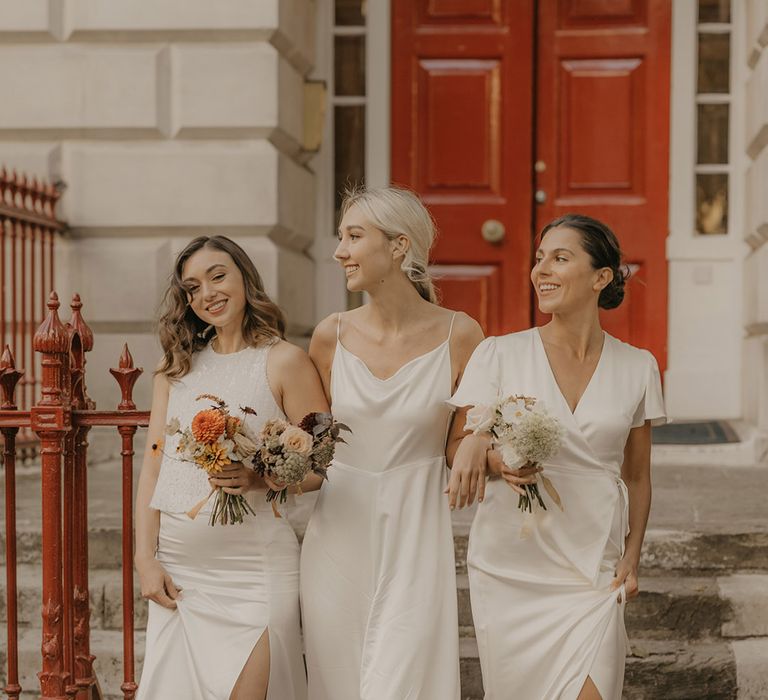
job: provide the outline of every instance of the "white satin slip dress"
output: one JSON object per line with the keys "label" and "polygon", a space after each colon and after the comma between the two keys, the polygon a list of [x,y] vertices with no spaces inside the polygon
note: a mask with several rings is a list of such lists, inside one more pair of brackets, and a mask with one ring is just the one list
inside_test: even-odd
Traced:
{"label": "white satin slip dress", "polygon": [[306,531],[301,557],[301,593],[310,700],[459,700],[459,674],[457,600],[451,518],[444,490],[446,483],[445,443],[452,410],[446,404],[452,384],[449,337],[431,351],[408,362],[386,380],[379,379],[337,339],[331,377],[332,409],[335,417],[352,428],[347,445],[340,444]]}

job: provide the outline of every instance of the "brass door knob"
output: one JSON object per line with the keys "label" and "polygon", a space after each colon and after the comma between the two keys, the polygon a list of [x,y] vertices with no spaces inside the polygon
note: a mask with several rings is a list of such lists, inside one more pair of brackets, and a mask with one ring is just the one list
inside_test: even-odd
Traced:
{"label": "brass door knob", "polygon": [[481,235],[486,242],[493,244],[498,244],[502,242],[505,237],[506,231],[502,222],[495,219],[491,219],[484,221],[481,227]]}

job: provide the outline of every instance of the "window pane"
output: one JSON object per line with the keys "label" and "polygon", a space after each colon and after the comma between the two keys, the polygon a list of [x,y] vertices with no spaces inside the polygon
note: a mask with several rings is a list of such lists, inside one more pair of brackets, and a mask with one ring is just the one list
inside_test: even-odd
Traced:
{"label": "window pane", "polygon": [[728,204],[727,200],[728,184],[728,174],[696,174],[696,211],[697,231],[702,234],[727,234],[727,224]]}
{"label": "window pane", "polygon": [[699,37],[698,72],[698,80],[697,93],[729,93],[729,34],[720,34],[700,33]]}
{"label": "window pane", "polygon": [[335,51],[334,63],[335,67],[335,94],[343,96],[365,96],[365,49],[364,36],[337,36],[334,43]]}
{"label": "window pane", "polygon": [[350,26],[348,25],[359,26],[365,24],[365,0],[336,0],[335,5],[335,24],[341,26]]}
{"label": "window pane", "polygon": [[335,155],[335,183],[336,200],[335,205],[337,221],[344,190],[350,187],[363,184],[365,169],[365,106],[337,106],[334,111]]}
{"label": "window pane", "polygon": [[699,22],[704,23],[730,23],[730,0],[699,0]]}
{"label": "window pane", "polygon": [[698,109],[698,145],[697,164],[727,164],[728,156],[729,104],[699,104]]}

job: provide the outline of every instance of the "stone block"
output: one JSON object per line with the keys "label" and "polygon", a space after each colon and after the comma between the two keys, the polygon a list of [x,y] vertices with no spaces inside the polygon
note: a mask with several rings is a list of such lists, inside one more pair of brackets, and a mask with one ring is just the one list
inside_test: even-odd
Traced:
{"label": "stone block", "polygon": [[745,259],[745,302],[744,323],[748,327],[758,324],[768,324],[768,244],[764,244]]}
{"label": "stone block", "polygon": [[101,0],[68,0],[66,22],[68,29],[74,34],[81,32],[146,31],[212,31],[273,30],[278,26],[280,0],[227,0],[223,2],[213,3],[208,0],[133,0],[129,2],[105,2]]}
{"label": "stone block", "polygon": [[746,174],[746,201],[745,205],[746,219],[746,230],[748,235],[768,240],[768,199],[765,195],[768,184],[768,149],[763,149],[750,166]]}
{"label": "stone block", "polygon": [[768,51],[763,51],[759,59],[750,74],[746,84],[746,133],[747,149],[750,156],[755,159],[768,143]]}
{"label": "stone block", "polygon": [[0,101],[0,130],[25,130],[36,129],[85,132],[92,129],[135,130],[152,133],[158,128],[158,68],[161,49],[155,46],[129,47],[120,46],[102,47],[75,45],[42,46],[38,45],[0,46],[0,93],[14,97]]}
{"label": "stone block", "polygon": [[277,301],[286,314],[291,332],[298,335],[310,333],[315,323],[313,263],[310,258],[302,253],[284,248],[280,250],[278,264],[278,290]]}
{"label": "stone block", "polygon": [[669,415],[675,419],[714,418],[738,418],[741,413],[740,383],[741,379],[742,294],[743,282],[741,260],[720,261],[712,260],[671,260],[670,265],[669,313],[670,317],[668,368],[665,375],[665,394]]}
{"label": "stone block", "polygon": [[722,635],[726,637],[768,637],[768,600],[764,594],[768,587],[768,575],[764,574],[750,573],[752,574],[735,574],[717,579],[722,598],[730,603],[732,611],[731,619],[722,624]]}
{"label": "stone block", "polygon": [[278,127],[298,142],[301,138],[302,79],[298,72],[268,43],[255,43],[248,45],[179,45],[172,48],[172,67],[175,112],[173,120],[173,132],[184,137],[197,134],[209,135],[234,129],[251,134],[268,135]]}
{"label": "stone block", "polygon": [[47,0],[26,0],[22,2],[15,0],[0,0],[0,33],[8,34],[15,33],[23,33],[48,34],[50,27],[51,3]]}
{"label": "stone block", "polygon": [[746,0],[746,40],[745,45],[749,53],[756,47],[763,46],[768,43],[768,6],[764,0]]}
{"label": "stone block", "polygon": [[264,231],[278,223],[277,210],[278,152],[267,141],[230,142],[98,143],[68,143],[63,146],[62,177],[71,185],[63,203],[68,221],[74,229],[153,229],[187,227],[206,228],[239,227],[245,232]]}
{"label": "stone block", "polygon": [[278,171],[279,222],[282,228],[290,232],[291,239],[289,244],[296,249],[305,250],[313,242],[315,235],[315,180],[313,174],[306,168],[297,164],[282,154],[279,158]]}
{"label": "stone block", "polygon": [[735,658],[739,700],[762,700],[768,696],[768,675],[766,671],[766,660],[768,656],[768,639],[764,637],[752,639],[737,640],[732,643],[733,651]]}
{"label": "stone block", "polygon": [[285,56],[305,74],[309,71],[315,60],[315,34],[316,4],[315,0],[281,0],[279,11],[279,30],[277,34],[272,40]]}
{"label": "stone block", "polygon": [[744,364],[745,370],[743,383],[744,389],[744,418],[762,430],[768,432],[768,335],[759,335],[744,339]]}
{"label": "stone block", "polygon": [[[171,274],[174,256],[169,240],[164,237],[88,237],[72,241],[71,263],[74,267],[71,273],[84,304],[83,315],[91,325],[110,330],[124,323],[126,332],[137,322],[151,322],[154,318]],[[141,328],[146,332],[151,332],[151,328]]]}
{"label": "stone block", "polygon": [[[51,155],[57,149],[57,144],[53,142],[20,142],[7,141],[0,143],[0,167],[5,166],[9,171],[16,169],[19,173],[23,173],[30,177],[51,181]],[[4,126],[0,124],[0,130]]]}

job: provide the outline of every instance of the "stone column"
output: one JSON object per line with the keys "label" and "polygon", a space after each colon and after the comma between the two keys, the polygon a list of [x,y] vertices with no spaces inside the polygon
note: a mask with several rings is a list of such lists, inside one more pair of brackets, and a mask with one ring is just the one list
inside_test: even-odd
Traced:
{"label": "stone column", "polygon": [[762,0],[747,0],[747,56],[737,56],[736,60],[746,61],[749,68],[746,90],[746,150],[748,158],[748,168],[746,174],[746,206],[745,237],[751,249],[745,263],[745,332],[744,350],[745,368],[744,375],[745,417],[758,428],[760,449],[758,459],[768,459],[768,195],[768,81],[768,5]]}

